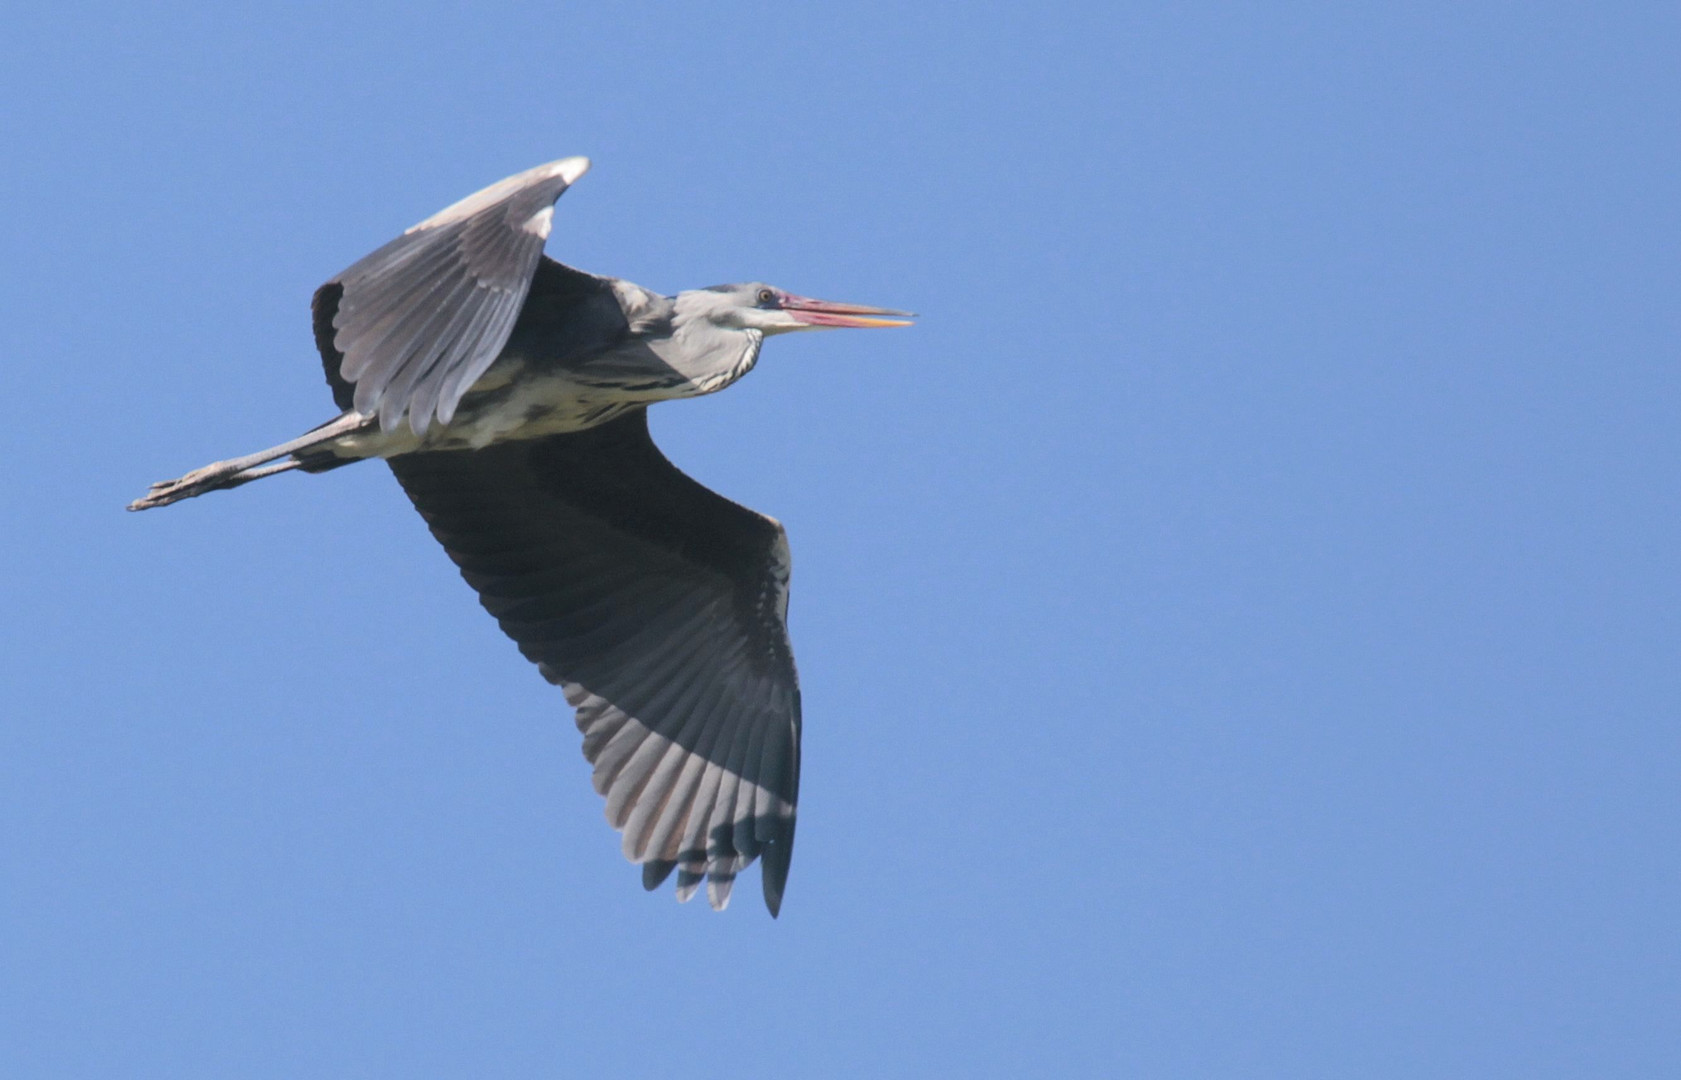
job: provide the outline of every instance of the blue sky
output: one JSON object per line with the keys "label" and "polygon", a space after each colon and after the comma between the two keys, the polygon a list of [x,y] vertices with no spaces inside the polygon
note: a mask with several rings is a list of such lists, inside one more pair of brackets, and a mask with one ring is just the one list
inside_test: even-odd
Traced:
{"label": "blue sky", "polygon": [[[0,1074],[19,1077],[661,1076],[1652,1077],[1681,1070],[1678,475],[1681,19],[1668,5],[644,5],[89,5],[12,11],[0,40],[3,454],[0,794]],[[796,561],[791,619],[807,714],[799,844],[780,921],[746,894],[723,915],[640,890],[592,791],[565,704],[500,635],[380,466],[278,480],[139,516],[120,509],[151,481],[289,437],[332,415],[308,331],[312,288],[405,227],[491,180],[569,153],[596,167],[558,206],[551,255],[665,291],[738,279],[924,313],[915,330],[782,338],[728,394],[655,410],[655,438],[692,476],[787,523]]]}

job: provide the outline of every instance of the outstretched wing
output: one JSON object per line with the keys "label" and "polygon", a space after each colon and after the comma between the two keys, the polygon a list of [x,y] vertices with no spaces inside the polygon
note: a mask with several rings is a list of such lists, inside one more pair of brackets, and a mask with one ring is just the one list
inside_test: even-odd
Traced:
{"label": "outstretched wing", "polygon": [[335,385],[353,386],[350,405],[365,416],[378,415],[382,429],[392,430],[406,417],[413,432],[423,434],[435,416],[440,424],[448,424],[462,396],[499,355],[519,314],[551,226],[554,201],[590,167],[586,158],[571,157],[531,169],[481,190],[420,223],[331,279],[316,295],[317,311],[327,298],[336,300],[330,345],[341,356]]}
{"label": "outstretched wing", "polygon": [[713,908],[725,907],[736,873],[760,857],[765,900],[773,916],[780,908],[794,837],[799,768],[800,712],[798,683],[786,630],[789,554],[780,524],[717,495],[683,474],[660,453],[649,436],[645,409],[590,430],[468,451],[411,453],[389,461],[403,487],[491,614],[572,705],[608,816],[651,890],[676,868],[678,899],[688,900],[703,879]]}

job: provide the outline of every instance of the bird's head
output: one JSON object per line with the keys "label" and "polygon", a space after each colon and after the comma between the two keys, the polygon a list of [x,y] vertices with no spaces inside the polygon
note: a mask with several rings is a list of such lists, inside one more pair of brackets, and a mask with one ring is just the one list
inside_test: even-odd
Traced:
{"label": "bird's head", "polygon": [[884,308],[819,300],[793,294],[763,283],[755,282],[713,287],[704,291],[715,296],[709,303],[708,317],[717,324],[738,329],[756,329],[767,336],[791,331],[854,327],[909,326],[913,313]]}

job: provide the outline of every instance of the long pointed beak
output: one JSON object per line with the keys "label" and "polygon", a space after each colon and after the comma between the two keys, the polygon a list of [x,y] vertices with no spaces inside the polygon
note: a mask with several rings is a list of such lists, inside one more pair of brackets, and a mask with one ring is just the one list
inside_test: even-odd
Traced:
{"label": "long pointed beak", "polygon": [[819,300],[790,294],[785,294],[780,307],[801,323],[819,327],[853,327],[857,328],[910,326],[915,313],[877,307]]}

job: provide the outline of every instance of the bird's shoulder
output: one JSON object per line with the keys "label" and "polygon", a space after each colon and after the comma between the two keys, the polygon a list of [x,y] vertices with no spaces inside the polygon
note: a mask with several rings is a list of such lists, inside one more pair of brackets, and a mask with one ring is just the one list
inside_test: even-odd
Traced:
{"label": "bird's shoulder", "polygon": [[643,335],[670,319],[670,299],[621,279],[588,273],[543,256],[539,261],[526,298],[507,344],[508,351],[558,360],[607,350],[631,337]]}

